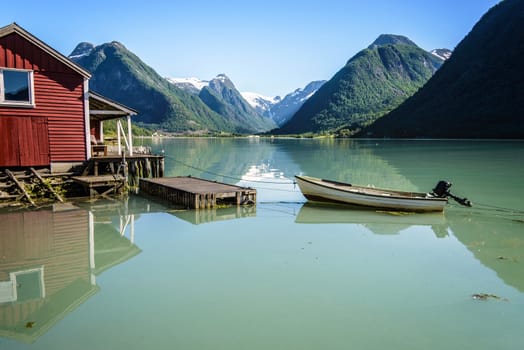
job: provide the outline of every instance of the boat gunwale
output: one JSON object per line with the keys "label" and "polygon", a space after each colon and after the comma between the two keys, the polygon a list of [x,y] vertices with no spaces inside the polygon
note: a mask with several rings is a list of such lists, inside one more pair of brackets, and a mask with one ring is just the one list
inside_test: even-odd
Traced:
{"label": "boat gunwale", "polygon": [[[295,175],[296,178],[305,182],[318,186],[330,189],[358,195],[380,198],[385,198],[415,201],[428,201],[447,202],[448,198],[432,197],[428,197],[427,193],[417,192],[407,192],[383,189],[347,184],[340,182],[327,180],[308,176],[303,176]],[[356,188],[366,190],[378,191],[379,192],[388,193],[387,195],[378,193],[374,194],[360,191],[352,191],[351,188]],[[338,184],[346,188],[337,187]]]}

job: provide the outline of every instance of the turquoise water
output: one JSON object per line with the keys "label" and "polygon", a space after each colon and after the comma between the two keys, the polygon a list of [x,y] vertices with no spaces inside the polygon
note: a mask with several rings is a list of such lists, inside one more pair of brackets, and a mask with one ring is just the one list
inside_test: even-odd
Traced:
{"label": "turquoise water", "polygon": [[[0,213],[0,349],[459,349],[521,349],[524,339],[524,153],[524,142],[424,141],[272,140],[252,139],[176,139],[138,140],[158,152],[165,150],[167,176],[190,175],[258,188],[257,207],[191,211],[168,207],[134,195],[124,201],[97,201],[28,212]],[[293,174],[304,174],[360,184],[406,190],[429,191],[441,179],[453,181],[452,192],[473,200],[474,208],[466,208],[450,203],[444,214],[406,214],[353,210],[338,206],[307,203],[292,182]],[[484,293],[487,300],[474,299],[473,295]]]}

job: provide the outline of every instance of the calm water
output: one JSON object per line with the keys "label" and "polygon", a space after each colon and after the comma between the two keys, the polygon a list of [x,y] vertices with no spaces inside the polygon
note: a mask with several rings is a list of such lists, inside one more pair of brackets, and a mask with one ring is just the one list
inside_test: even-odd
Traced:
{"label": "calm water", "polygon": [[[407,349],[522,349],[524,336],[524,142],[375,141],[220,139],[141,140],[166,155],[166,175],[190,175],[258,188],[257,207],[193,211],[180,210],[133,196],[122,202],[99,201],[30,212],[0,213],[0,349]],[[470,209],[451,204],[444,214],[400,214],[347,210],[342,207],[304,204],[304,199],[292,183],[293,175],[299,173],[361,184],[408,190],[430,191],[439,179],[452,180],[454,193],[470,198],[476,206]],[[485,300],[475,300],[472,295],[483,293],[492,295]]]}

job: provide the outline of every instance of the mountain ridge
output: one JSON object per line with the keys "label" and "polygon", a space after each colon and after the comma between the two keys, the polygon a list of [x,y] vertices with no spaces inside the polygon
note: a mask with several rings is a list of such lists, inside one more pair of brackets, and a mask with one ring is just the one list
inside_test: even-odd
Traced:
{"label": "mountain ridge", "polygon": [[[138,111],[137,121],[155,126],[170,132],[194,132],[205,133],[228,132],[244,132],[249,133],[261,131],[260,121],[247,118],[240,122],[215,112],[204,103],[198,95],[192,94],[170,83],[118,41],[114,41],[96,46],[83,42],[77,45],[68,57],[92,73],[90,81],[90,88],[110,98],[120,102]],[[264,127],[270,129],[274,124],[269,123]]]}
{"label": "mountain ridge", "polygon": [[347,129],[350,134],[369,124],[397,106],[405,99],[417,91],[434,73],[442,64],[442,60],[422,49],[406,37],[399,35],[392,35],[382,34],[373,43],[349,59],[346,64],[311,97],[302,106],[291,119],[278,130],[272,131],[279,134],[314,132],[331,132],[341,128]]}

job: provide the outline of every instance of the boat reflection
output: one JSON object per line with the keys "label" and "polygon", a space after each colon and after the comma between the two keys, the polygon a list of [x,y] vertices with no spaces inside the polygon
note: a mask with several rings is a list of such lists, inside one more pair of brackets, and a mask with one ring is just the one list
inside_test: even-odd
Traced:
{"label": "boat reflection", "polygon": [[329,203],[307,202],[301,208],[296,218],[295,222],[303,224],[358,224],[365,227],[375,234],[397,234],[401,231],[413,226],[423,226],[430,227],[436,236],[440,238],[448,236],[448,228],[445,217],[442,213],[404,213],[362,209],[361,207],[352,207],[348,205],[341,205]]}
{"label": "boat reflection", "polygon": [[124,262],[139,254],[141,250],[133,243],[133,228],[134,217],[122,215],[111,218],[104,215],[97,215],[92,211],[69,205],[55,205],[52,209],[35,211],[6,213],[0,214],[2,225],[0,232],[0,337],[7,337],[28,343],[32,343],[67,315],[101,289],[96,282],[96,277],[111,267]]}

